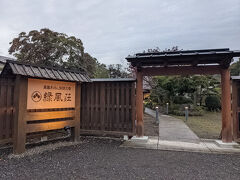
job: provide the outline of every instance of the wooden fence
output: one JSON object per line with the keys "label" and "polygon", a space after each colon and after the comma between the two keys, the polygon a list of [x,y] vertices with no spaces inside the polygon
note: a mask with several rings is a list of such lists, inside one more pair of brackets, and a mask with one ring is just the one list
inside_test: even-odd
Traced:
{"label": "wooden fence", "polygon": [[[110,82],[102,82],[82,83],[77,93],[81,102],[81,111],[80,132],[81,134],[118,135],[133,135],[135,130],[135,81],[120,81],[118,82],[112,81]],[[0,78],[0,144],[4,144],[9,142],[13,142],[13,133],[14,120],[16,108],[21,108],[22,106],[17,97],[18,95],[16,83],[16,79],[12,78]],[[73,109],[62,110],[54,109],[54,111],[50,110],[45,111],[33,110],[24,111],[26,133],[56,129],[56,127],[52,128],[49,121],[45,122],[45,114],[50,113],[57,118],[66,116],[68,117],[73,116]],[[41,122],[44,122],[48,126],[40,126]],[[79,95],[82,90],[81,97]],[[65,121],[69,123],[73,121]]]}
{"label": "wooden fence", "polygon": [[97,81],[97,82],[82,84],[81,111],[80,125],[81,133],[99,134],[128,135],[134,135],[135,125],[135,81],[103,81],[101,82]]}
{"label": "wooden fence", "polygon": [[232,84],[232,109],[233,125],[233,136],[234,140],[235,140],[239,138],[240,138],[240,79],[233,79]]}
{"label": "wooden fence", "polygon": [[13,133],[13,124],[14,106],[14,83],[15,85],[14,79],[10,78],[0,78],[0,144],[3,143],[7,143],[12,141]]}

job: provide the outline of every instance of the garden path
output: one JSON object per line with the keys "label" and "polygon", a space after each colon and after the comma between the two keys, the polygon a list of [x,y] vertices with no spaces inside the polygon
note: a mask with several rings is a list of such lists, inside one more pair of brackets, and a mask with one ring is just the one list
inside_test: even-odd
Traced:
{"label": "garden path", "polygon": [[[167,115],[159,114],[159,139],[161,140],[176,141],[189,142],[193,142],[197,143],[201,141],[200,140],[198,136],[181,120]],[[148,108],[145,108],[145,113],[150,115],[155,118],[156,117],[156,113],[155,111]]]}

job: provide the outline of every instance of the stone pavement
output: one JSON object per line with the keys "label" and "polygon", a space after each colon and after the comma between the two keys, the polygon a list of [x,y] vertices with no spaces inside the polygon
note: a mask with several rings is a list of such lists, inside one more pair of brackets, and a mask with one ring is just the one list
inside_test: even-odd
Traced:
{"label": "stone pavement", "polygon": [[192,142],[174,141],[162,140],[155,136],[150,136],[147,141],[135,140],[130,139],[130,140],[124,142],[121,146],[122,147],[140,148],[149,149],[167,150],[174,151],[198,152],[209,153],[218,153],[222,154],[229,153],[240,153],[240,145],[236,143],[221,145],[218,144],[215,140],[201,139],[200,139],[198,143],[196,142]]}
{"label": "stone pavement", "polygon": [[[160,140],[178,141],[187,142],[199,142],[200,140],[198,136],[181,120],[167,115],[160,114],[159,117],[159,136]],[[146,113],[154,117],[156,117],[156,112],[148,108],[145,108],[145,113]]]}
{"label": "stone pavement", "polygon": [[[212,153],[240,153],[240,145],[236,143],[224,143],[218,142],[213,139],[200,139],[182,120],[174,118],[170,116],[162,115],[160,113],[159,119],[160,123],[159,124],[159,136],[149,136],[148,139],[146,137],[141,139],[142,138],[133,138],[125,142],[120,146],[123,147],[141,148],[150,149],[168,150],[177,151],[199,152]],[[144,112],[154,117],[156,115],[154,111],[146,108]]]}

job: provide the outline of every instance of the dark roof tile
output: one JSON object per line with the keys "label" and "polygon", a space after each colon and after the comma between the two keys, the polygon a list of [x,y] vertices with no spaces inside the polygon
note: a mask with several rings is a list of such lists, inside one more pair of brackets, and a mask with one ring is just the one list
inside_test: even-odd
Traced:
{"label": "dark roof tile", "polygon": [[50,69],[46,69],[45,67],[45,69],[48,74],[50,79],[56,79],[56,78],[53,73]]}
{"label": "dark roof tile", "polygon": [[[6,70],[10,68],[12,71],[12,74],[25,76],[30,77],[42,78],[46,79],[61,80],[67,81],[82,82],[91,82],[91,80],[85,73],[81,73],[76,71],[71,71],[64,69],[48,68],[46,67],[34,66],[27,64],[20,63],[15,61],[8,60],[6,63],[1,75],[9,73],[9,72]],[[8,66],[9,68],[4,68]]]}
{"label": "dark roof tile", "polygon": [[74,73],[70,72],[71,75],[75,81],[78,81],[78,79],[75,75]]}
{"label": "dark roof tile", "polygon": [[231,51],[227,48],[222,48],[224,49],[212,49],[192,50],[170,51],[162,52],[142,53],[138,53],[132,56],[130,56],[126,57],[127,61],[131,63],[132,66],[168,66],[177,65],[208,64],[219,64],[225,68],[229,66],[233,57],[240,57],[240,52],[239,50]]}
{"label": "dark roof tile", "polygon": [[25,72],[28,76],[35,76],[35,75],[30,66],[26,66],[24,65],[22,66]]}
{"label": "dark roof tile", "polygon": [[41,72],[42,77],[47,78],[48,78],[48,75],[45,69],[38,67],[40,74]]}

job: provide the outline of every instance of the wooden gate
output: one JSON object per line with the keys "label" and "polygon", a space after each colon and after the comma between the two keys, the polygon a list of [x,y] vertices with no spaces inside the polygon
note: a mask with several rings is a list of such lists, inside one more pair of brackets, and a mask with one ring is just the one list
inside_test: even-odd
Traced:
{"label": "wooden gate", "polygon": [[99,80],[93,80],[93,83],[86,83],[82,85],[81,108],[81,113],[80,132],[83,134],[98,134],[105,135],[103,134],[122,135],[133,135],[135,130],[135,80],[129,79],[121,80],[107,79]]}

